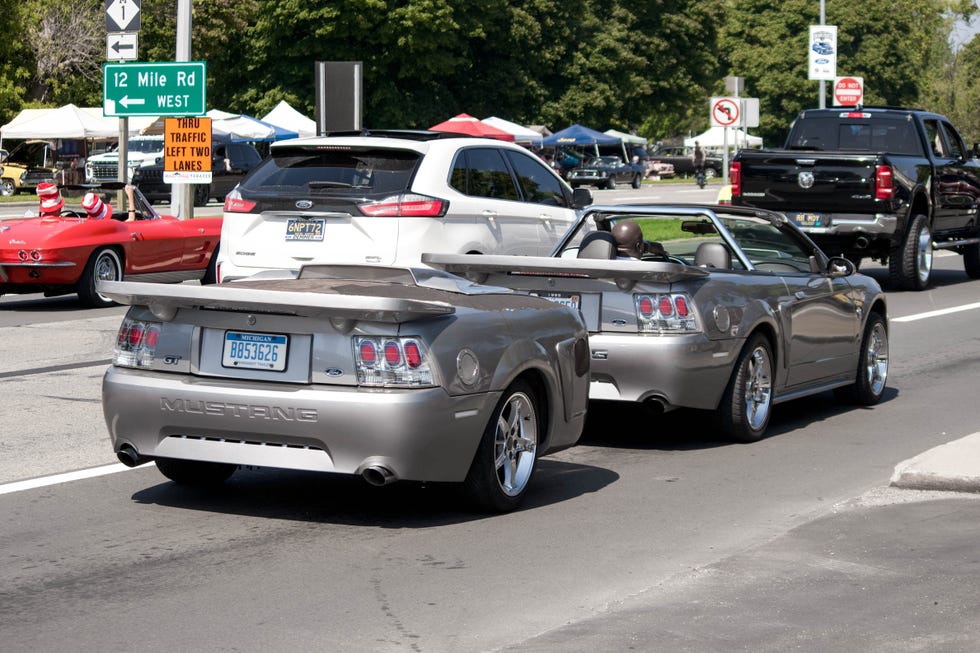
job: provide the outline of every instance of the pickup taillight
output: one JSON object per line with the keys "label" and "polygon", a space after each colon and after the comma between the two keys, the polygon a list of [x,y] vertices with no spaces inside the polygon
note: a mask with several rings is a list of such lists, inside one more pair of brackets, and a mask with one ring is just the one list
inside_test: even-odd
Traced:
{"label": "pickup taillight", "polygon": [[740,195],[741,173],[741,163],[736,161],[731,163],[729,171],[729,177],[731,188],[731,195],[733,199]]}
{"label": "pickup taillight", "polygon": [[894,194],[893,173],[891,166],[885,165],[877,165],[875,173],[875,198],[879,200],[888,200],[892,199]]}

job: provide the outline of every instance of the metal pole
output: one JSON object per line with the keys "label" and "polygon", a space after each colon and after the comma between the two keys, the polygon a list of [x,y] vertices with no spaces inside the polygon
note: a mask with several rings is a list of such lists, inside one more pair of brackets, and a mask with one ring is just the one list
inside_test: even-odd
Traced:
{"label": "metal pole", "polygon": [[[177,0],[177,20],[175,61],[180,62],[191,61],[192,0]],[[192,185],[184,183],[172,184],[171,197],[171,212],[179,219],[192,219],[193,215]]]}
{"label": "metal pole", "polygon": [[[819,80],[818,102],[818,106],[822,109],[826,107],[825,92],[825,80]],[[820,25],[825,25],[825,0],[820,0]]]}

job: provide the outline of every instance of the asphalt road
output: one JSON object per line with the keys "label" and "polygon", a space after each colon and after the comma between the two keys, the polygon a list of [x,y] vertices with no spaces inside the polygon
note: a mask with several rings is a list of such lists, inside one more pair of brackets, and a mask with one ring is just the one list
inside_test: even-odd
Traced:
{"label": "asphalt road", "polygon": [[[222,490],[206,494],[177,488],[149,467],[64,482],[45,481],[48,475],[114,464],[99,403],[100,381],[123,309],[76,311],[68,298],[0,297],[0,390],[5,400],[0,432],[0,628],[4,650],[429,651],[595,651],[976,650],[978,501],[961,497],[926,502],[921,494],[883,491],[896,464],[926,449],[979,430],[980,406],[975,399],[980,357],[976,308],[908,321],[901,318],[976,304],[980,283],[965,278],[959,257],[938,255],[933,289],[920,293],[891,292],[891,369],[885,401],[873,408],[841,407],[830,393],[777,406],[767,440],[746,446],[718,440],[706,415],[685,410],[658,417],[637,408],[594,403],[582,445],[542,461],[526,506],[515,514],[490,517],[466,511],[451,487],[402,483],[375,489],[356,479],[271,470],[240,471]],[[41,478],[26,489],[9,483]],[[868,272],[884,281],[884,269],[867,267]]]}

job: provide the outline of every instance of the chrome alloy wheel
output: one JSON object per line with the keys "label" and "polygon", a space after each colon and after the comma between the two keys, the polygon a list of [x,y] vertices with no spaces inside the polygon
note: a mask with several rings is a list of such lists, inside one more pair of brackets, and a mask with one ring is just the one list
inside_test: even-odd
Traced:
{"label": "chrome alloy wheel", "polygon": [[874,325],[866,344],[867,349],[865,358],[866,366],[864,371],[868,386],[874,395],[880,395],[886,385],[889,359],[887,331],[883,322],[878,322]]}
{"label": "chrome alloy wheel", "polygon": [[767,352],[762,346],[758,346],[750,353],[745,381],[745,391],[744,396],[746,421],[753,430],[758,430],[766,424],[771,406],[772,390],[772,375],[771,362]]}
{"label": "chrome alloy wheel", "polygon": [[919,280],[920,284],[926,284],[930,278],[933,261],[933,250],[931,234],[929,227],[924,225],[918,234],[916,254],[916,273]]}
{"label": "chrome alloy wheel", "polygon": [[537,448],[538,426],[533,402],[529,396],[522,392],[515,392],[500,412],[497,422],[494,443],[494,464],[497,480],[502,491],[509,496],[514,496],[522,493],[529,481],[534,468]]}

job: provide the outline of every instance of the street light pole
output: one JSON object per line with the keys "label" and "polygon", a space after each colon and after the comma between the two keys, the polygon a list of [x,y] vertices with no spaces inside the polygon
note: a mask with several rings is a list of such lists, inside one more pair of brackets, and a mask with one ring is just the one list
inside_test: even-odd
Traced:
{"label": "street light pole", "polygon": [[[191,60],[191,38],[192,16],[192,0],[177,0],[177,22],[175,62],[187,62]],[[174,183],[171,189],[171,212],[180,220],[193,218],[192,185],[185,183]]]}
{"label": "street light pole", "polygon": [[[818,105],[820,109],[826,108],[825,91],[825,80],[821,79],[819,82],[818,99]],[[819,25],[825,25],[825,0],[820,0],[820,12]]]}

